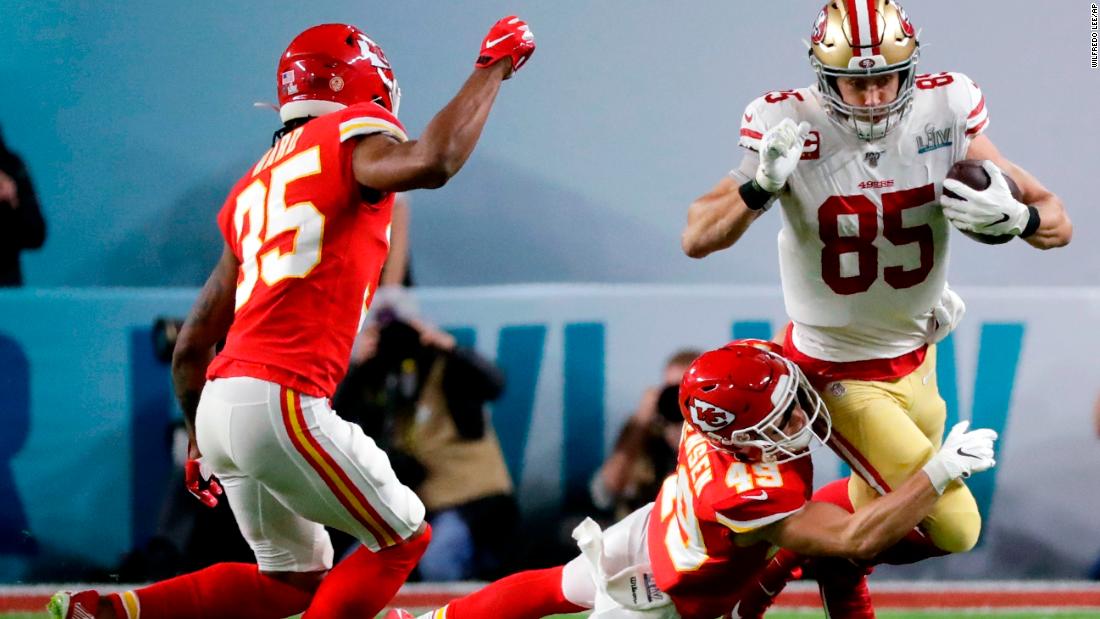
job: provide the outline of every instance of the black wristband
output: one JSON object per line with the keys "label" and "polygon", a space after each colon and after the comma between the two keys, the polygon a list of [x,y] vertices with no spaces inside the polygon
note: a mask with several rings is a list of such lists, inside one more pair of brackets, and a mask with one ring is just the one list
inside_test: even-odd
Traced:
{"label": "black wristband", "polygon": [[1037,231],[1041,224],[1040,216],[1036,207],[1028,205],[1029,217],[1028,221],[1020,235],[1021,238],[1026,238],[1032,235]]}
{"label": "black wristband", "polygon": [[750,179],[749,181],[739,186],[739,193],[746,206],[751,210],[756,211],[765,210],[774,196],[774,194],[768,192],[759,186],[755,179]]}

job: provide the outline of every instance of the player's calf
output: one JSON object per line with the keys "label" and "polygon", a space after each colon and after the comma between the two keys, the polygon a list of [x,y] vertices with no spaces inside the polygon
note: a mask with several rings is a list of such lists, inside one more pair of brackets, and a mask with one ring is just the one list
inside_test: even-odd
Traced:
{"label": "player's calf", "polygon": [[873,619],[875,615],[866,577],[874,570],[871,566],[857,564],[845,559],[820,557],[811,559],[806,568],[817,581],[821,598],[827,617],[842,617],[848,619]]}
{"label": "player's calf", "polygon": [[322,582],[302,619],[332,619],[373,617],[389,603],[423,554],[431,539],[431,527],[425,522],[418,533],[401,543],[378,551],[373,551],[364,546],[360,548],[333,568]]}
{"label": "player's calf", "polygon": [[[552,615],[579,612],[587,608],[569,600],[564,590],[563,566],[552,568],[520,572],[496,581],[477,591],[452,601],[448,605],[417,617],[416,619],[478,619],[486,617],[497,619],[527,619]],[[407,611],[397,610],[390,613],[407,613],[386,615],[385,619],[410,619]]]}

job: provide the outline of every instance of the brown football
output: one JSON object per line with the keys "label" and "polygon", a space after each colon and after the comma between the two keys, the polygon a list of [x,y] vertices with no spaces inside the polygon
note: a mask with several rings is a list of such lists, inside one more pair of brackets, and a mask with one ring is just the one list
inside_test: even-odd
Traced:
{"label": "brown football", "polygon": [[[988,174],[982,166],[984,160],[970,159],[957,161],[949,170],[946,178],[954,179],[976,190],[984,190],[989,187],[991,180]],[[990,235],[964,230],[960,230],[965,235],[984,244],[1003,244],[1013,239],[1015,235]],[[1017,200],[1022,201],[1022,194],[1017,184],[1006,172],[1004,175],[1013,197]],[[944,195],[956,198],[960,197],[951,191],[944,189]]]}

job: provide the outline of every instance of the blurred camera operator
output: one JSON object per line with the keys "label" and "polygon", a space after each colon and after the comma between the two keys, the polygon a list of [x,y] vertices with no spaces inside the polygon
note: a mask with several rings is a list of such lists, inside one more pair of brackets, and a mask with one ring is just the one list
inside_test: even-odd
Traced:
{"label": "blurred camera operator", "polygon": [[422,578],[431,581],[489,579],[500,574],[502,560],[509,550],[518,517],[512,484],[495,434],[485,411],[485,403],[499,397],[504,383],[500,370],[471,350],[459,347],[452,336],[414,317],[407,291],[384,301],[389,306],[377,312],[360,335],[353,350],[352,367],[335,395],[334,406],[347,419],[358,422],[388,453],[398,477],[416,491],[426,505],[434,536],[418,567]]}
{"label": "blurred camera operator", "polygon": [[[164,579],[225,561],[247,563],[255,563],[254,555],[239,530],[228,502],[221,502],[212,509],[200,504],[186,488],[184,466],[187,460],[187,432],[182,418],[171,421],[163,438],[164,453],[171,454],[172,464],[171,481],[167,483],[159,510],[155,532],[147,542],[132,548],[122,559],[113,577],[122,582],[146,582]],[[183,319],[169,315],[155,318],[151,331],[151,344],[157,361],[167,366],[171,361]]]}
{"label": "blurred camera operator", "polygon": [[677,400],[677,392],[683,373],[701,351],[685,349],[673,354],[666,362],[661,385],[645,389],[638,408],[622,429],[613,452],[594,476],[590,487],[593,504],[597,509],[611,513],[617,521],[655,498],[664,478],[675,469],[683,421]]}
{"label": "blurred camera operator", "polygon": [[29,174],[21,158],[9,150],[0,133],[0,287],[22,286],[23,280],[19,254],[24,250],[41,248],[45,240],[46,227]]}

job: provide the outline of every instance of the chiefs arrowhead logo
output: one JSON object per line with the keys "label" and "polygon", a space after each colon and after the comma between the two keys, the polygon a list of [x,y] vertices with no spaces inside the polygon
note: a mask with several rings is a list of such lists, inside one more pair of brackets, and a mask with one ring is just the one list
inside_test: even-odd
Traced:
{"label": "chiefs arrowhead logo", "polygon": [[753,119],[753,115],[747,114],[747,112],[744,116],[745,121],[749,123],[751,123]]}
{"label": "chiefs arrowhead logo", "polygon": [[713,432],[729,426],[735,420],[735,415],[728,411],[719,407],[696,398],[690,406],[691,415],[694,422],[697,427],[706,432]]}
{"label": "chiefs arrowhead logo", "polygon": [[361,57],[369,61],[372,66],[381,69],[391,69],[391,65],[379,46],[375,42],[365,35],[361,35],[356,41],[360,49]]}

